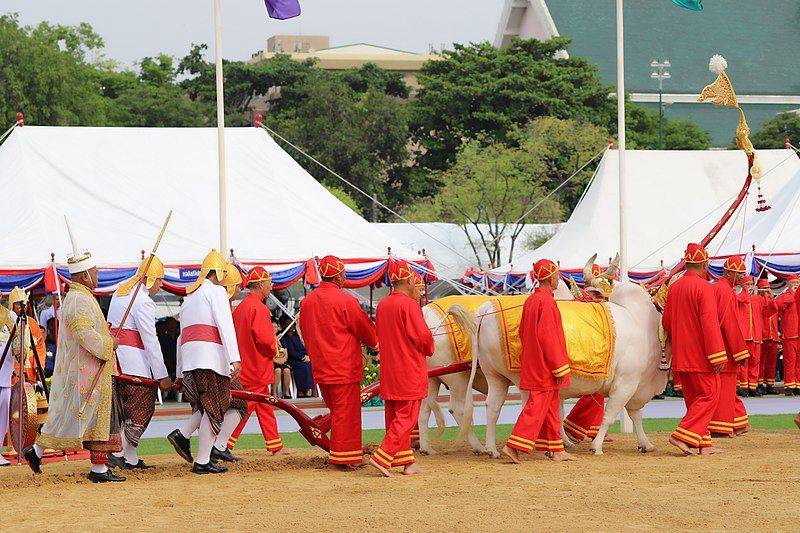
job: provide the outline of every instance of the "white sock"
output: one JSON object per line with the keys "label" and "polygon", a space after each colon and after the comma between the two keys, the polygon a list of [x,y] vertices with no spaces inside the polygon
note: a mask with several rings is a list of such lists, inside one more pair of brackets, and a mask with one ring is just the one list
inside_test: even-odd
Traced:
{"label": "white sock", "polygon": [[107,465],[103,464],[92,464],[91,468],[91,472],[99,474],[101,474],[105,473],[108,469]]}
{"label": "white sock", "polygon": [[135,465],[139,463],[139,458],[136,447],[131,444],[125,435],[123,430],[121,433],[122,448],[123,446],[122,454],[113,454],[119,457],[124,457],[126,462],[131,465]]}
{"label": "white sock", "polygon": [[219,451],[223,451],[227,449],[227,444],[229,439],[241,420],[241,415],[239,411],[230,408],[225,414],[221,425],[220,432],[217,437],[214,445]]}
{"label": "white sock", "polygon": [[40,458],[43,456],[44,449],[40,446],[38,444],[34,444],[33,447],[34,450],[37,456]]}
{"label": "white sock", "polygon": [[200,427],[202,415],[201,411],[196,411],[186,420],[183,426],[179,429],[182,434],[186,439],[191,438],[192,434]]}
{"label": "white sock", "polygon": [[195,458],[195,462],[199,464],[208,464],[210,461],[210,453],[216,439],[211,423],[207,415],[204,414],[201,420],[199,430],[199,445],[198,452]]}
{"label": "white sock", "polygon": [[1,455],[0,456],[0,465],[6,465],[11,463]]}

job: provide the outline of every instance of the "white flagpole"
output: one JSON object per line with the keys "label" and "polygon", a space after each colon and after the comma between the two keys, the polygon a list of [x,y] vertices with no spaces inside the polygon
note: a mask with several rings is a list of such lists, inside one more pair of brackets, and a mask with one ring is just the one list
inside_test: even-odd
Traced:
{"label": "white flagpole", "polygon": [[[625,210],[626,202],[626,174],[625,99],[624,58],[623,0],[616,0],[616,29],[617,51],[617,89],[618,111],[618,140],[619,176],[618,180],[619,192],[619,200],[620,280],[626,280],[628,275],[627,239]],[[632,433],[633,429],[632,421],[624,408],[620,414],[620,428],[623,433]]]}
{"label": "white flagpole", "polygon": [[214,0],[215,45],[216,81],[216,97],[218,132],[218,158],[219,228],[220,232],[219,239],[220,252],[224,257],[228,257],[227,232],[227,207],[226,184],[225,144],[224,133],[224,95],[223,80],[222,47],[221,6],[221,0]]}

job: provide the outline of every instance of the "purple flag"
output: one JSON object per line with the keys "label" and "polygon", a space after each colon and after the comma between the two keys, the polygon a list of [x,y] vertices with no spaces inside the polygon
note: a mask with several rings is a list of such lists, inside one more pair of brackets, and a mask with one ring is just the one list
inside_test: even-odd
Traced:
{"label": "purple flag", "polygon": [[296,17],[301,14],[301,9],[299,4],[299,0],[264,0],[270,18],[279,19],[288,19]]}

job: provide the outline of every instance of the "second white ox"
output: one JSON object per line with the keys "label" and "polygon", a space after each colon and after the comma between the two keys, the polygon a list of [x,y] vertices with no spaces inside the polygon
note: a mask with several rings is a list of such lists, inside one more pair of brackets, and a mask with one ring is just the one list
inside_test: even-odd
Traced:
{"label": "second white ox", "polygon": [[[594,379],[573,375],[570,380],[570,386],[561,390],[561,398],[574,398],[589,394],[600,393],[608,398],[601,427],[591,445],[593,452],[600,456],[603,452],[603,441],[610,426],[624,407],[634,424],[639,451],[648,452],[655,449],[644,432],[642,421],[642,407],[666,386],[667,373],[659,369],[661,350],[658,333],[661,316],[653,305],[649,294],[639,285],[629,282],[616,282],[608,305],[616,331],[616,340],[608,379]],[[499,457],[495,431],[500,411],[506,399],[510,385],[519,385],[519,372],[508,371],[502,349],[503,333],[493,313],[494,305],[489,301],[479,307],[476,313],[476,327],[472,338],[473,350],[473,363],[470,378],[463,373],[443,377],[451,392],[451,410],[475,450],[484,451],[494,457]],[[486,387],[487,428],[485,449],[471,431],[473,401],[472,392],[478,372],[477,363],[487,383],[479,389]],[[420,416],[420,449],[424,452],[432,451],[427,436],[427,426],[430,409],[434,404],[430,396]],[[450,354],[440,354],[438,350],[447,351],[450,347],[437,342],[437,360],[429,362],[435,366]],[[433,328],[439,320],[426,313],[426,319]],[[429,395],[437,394],[438,387],[438,383],[429,387]],[[569,290],[556,296],[561,299],[569,299]],[[573,445],[561,430],[566,446]],[[522,401],[527,401],[527,393],[522,390]]]}

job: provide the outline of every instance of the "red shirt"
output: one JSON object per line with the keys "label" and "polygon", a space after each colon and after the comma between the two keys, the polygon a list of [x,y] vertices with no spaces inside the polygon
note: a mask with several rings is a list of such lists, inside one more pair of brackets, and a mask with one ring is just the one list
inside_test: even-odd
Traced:
{"label": "red shirt", "polygon": [[426,358],[434,354],[434,342],[431,331],[424,319],[419,303],[401,292],[394,291],[380,302],[376,310],[376,327],[380,349],[381,377],[380,396],[386,400],[417,400],[426,397],[428,377]]}
{"label": "red shirt", "polygon": [[780,317],[780,330],[782,339],[794,339],[798,338],[798,315],[796,298],[797,294],[791,290],[787,290],[778,297],[776,301]]}
{"label": "red shirt", "polygon": [[268,308],[258,296],[250,292],[233,312],[233,322],[241,359],[241,382],[244,387],[270,384],[273,380],[273,360],[275,356],[277,343]]}
{"label": "red shirt", "polygon": [[737,362],[746,359],[749,355],[741,328],[738,320],[736,296],[732,285],[727,278],[722,277],[712,285],[716,297],[717,313],[724,344],[728,358],[726,368],[728,372],[737,370]]}
{"label": "red shirt", "polygon": [[770,295],[758,295],[764,302],[764,312],[770,314],[765,314],[762,333],[762,338],[765,340],[779,341],[778,328],[778,318],[777,313],[778,309],[774,298]]}
{"label": "red shirt", "polygon": [[669,288],[662,320],[663,327],[671,339],[672,359],[672,367],[673,371],[694,372],[712,372],[714,366],[725,363],[727,359],[718,317],[715,291],[707,281],[694,272],[687,270],[685,274]]}
{"label": "red shirt", "polygon": [[773,315],[777,312],[777,307],[773,299],[759,295],[749,294],[742,290],[737,296],[739,314],[740,322],[747,341],[751,341],[757,343],[761,343],[764,337],[765,323],[767,318]]}
{"label": "red shirt", "polygon": [[552,294],[549,290],[537,287],[531,296],[525,301],[519,328],[519,333],[522,346],[521,363],[520,389],[534,391],[550,390],[560,388],[556,378],[564,378],[560,386],[564,387],[569,385],[569,375],[570,371],[561,316]]}
{"label": "red shirt", "polygon": [[377,345],[375,327],[367,315],[362,310],[357,300],[344,292],[333,282],[323,282],[302,300],[299,321],[302,337],[311,361],[314,380],[321,384],[347,384],[361,382],[363,375],[363,358],[361,343],[374,349]]}

